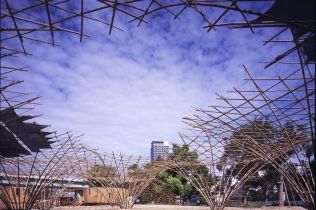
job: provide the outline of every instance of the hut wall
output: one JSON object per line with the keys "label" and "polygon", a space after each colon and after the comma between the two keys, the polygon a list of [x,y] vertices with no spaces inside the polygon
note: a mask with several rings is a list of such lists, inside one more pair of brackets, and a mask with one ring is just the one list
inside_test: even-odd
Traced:
{"label": "hut wall", "polygon": [[[16,208],[24,209],[25,207],[24,199],[27,200],[27,198],[25,198],[25,188],[23,187],[18,187],[4,186],[0,186],[1,189],[0,190],[1,198],[2,196],[7,198],[11,204],[11,206],[13,206]],[[3,200],[0,199],[0,209],[7,209],[7,208]],[[8,198],[9,196],[9,200]]]}
{"label": "hut wall", "polygon": [[91,188],[84,189],[84,203],[87,204],[99,204],[103,203],[108,204],[112,204],[116,203],[116,198],[120,197],[124,197],[121,195],[127,195],[126,190],[118,188],[112,188],[94,187],[89,187]]}

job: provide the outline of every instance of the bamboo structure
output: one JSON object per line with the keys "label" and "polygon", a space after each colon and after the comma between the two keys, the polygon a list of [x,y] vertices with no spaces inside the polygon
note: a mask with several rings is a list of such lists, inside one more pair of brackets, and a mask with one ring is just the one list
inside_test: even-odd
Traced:
{"label": "bamboo structure", "polygon": [[68,133],[63,135],[55,135],[54,138],[55,142],[51,149],[45,149],[45,150],[32,153],[30,155],[11,158],[4,158],[0,160],[1,178],[0,182],[1,184],[1,200],[8,209],[30,209],[35,207],[41,209],[50,209],[56,202],[63,190],[70,186],[77,177],[73,177],[73,173],[76,169],[76,165],[82,160],[74,158],[73,152],[79,152],[75,145],[76,145],[76,139]]}
{"label": "bamboo structure", "polygon": [[[59,181],[63,174],[69,174],[75,167],[79,167],[83,178],[88,179],[90,184],[96,188],[102,186],[106,189],[117,190],[115,201],[121,208],[132,207],[137,197],[156,176],[157,171],[172,168],[189,180],[204,197],[212,209],[223,209],[233,194],[261,168],[267,164],[271,164],[289,184],[292,191],[297,193],[308,209],[313,209],[315,204],[313,191],[315,184],[309,162],[310,157],[303,148],[310,143],[315,151],[315,71],[315,1],[276,0],[268,11],[260,12],[255,9],[266,1],[253,1],[257,7],[249,8],[237,0],[197,0],[160,2],[156,0],[140,1],[114,1],[102,0],[89,4],[83,0],[79,1],[56,0],[30,1],[19,3],[13,1],[1,0],[1,62],[23,55],[32,55],[26,48],[26,41],[58,46],[56,33],[69,33],[78,35],[81,42],[88,35],[83,32],[88,21],[95,21],[108,27],[110,35],[114,29],[122,30],[115,26],[115,18],[119,15],[125,15],[131,18],[130,23],[136,22],[138,26],[162,12],[169,13],[176,21],[188,10],[196,12],[207,23],[204,27],[208,32],[224,26],[234,29],[249,28],[253,34],[256,29],[268,30],[275,29],[275,35],[264,40],[264,45],[276,44],[288,47],[285,51],[270,61],[261,61],[270,72],[282,69],[278,75],[253,77],[254,73],[263,69],[249,70],[244,66],[247,76],[246,80],[253,84],[253,89],[240,90],[234,87],[231,98],[217,94],[223,105],[211,106],[208,110],[196,109],[199,114],[184,120],[192,132],[192,136],[181,134],[183,141],[199,154],[199,163],[182,160],[171,160],[154,168],[145,168],[147,161],[139,157],[109,154],[99,154],[77,146],[76,138],[69,134],[60,135],[43,131],[46,126],[35,123],[23,122],[32,118],[24,113],[33,109],[28,105],[36,105],[35,98],[27,99],[28,94],[9,90],[22,81],[12,81],[7,77],[8,73],[26,71],[25,68],[1,65],[1,145],[0,156],[2,176],[18,189],[19,198],[12,198],[13,188],[8,191],[3,180],[1,184],[1,198],[10,209],[30,209],[35,202],[35,197],[47,187]],[[215,188],[210,187],[206,177],[200,177],[202,165],[209,168]],[[245,22],[229,22],[225,19],[228,13],[235,13],[241,16]],[[98,18],[97,14],[103,14],[110,13],[109,21]],[[218,17],[213,17],[211,10],[223,11]],[[59,164],[67,165],[61,170],[55,170]],[[37,186],[35,193],[29,193],[30,189]],[[80,160],[87,165],[76,164]],[[280,179],[280,190],[284,183]],[[231,172],[225,174],[226,169]],[[256,17],[250,20],[249,16]],[[66,154],[65,151],[74,151]]]}
{"label": "bamboo structure", "polygon": [[[233,161],[214,160],[215,155],[221,156],[219,152],[223,155],[220,146],[209,145],[209,147],[205,147],[205,145],[201,148],[193,150],[199,155],[199,160],[195,160],[193,157],[191,162],[189,157],[183,157],[177,160],[171,160],[170,168],[186,179],[199,193],[204,199],[210,208],[216,210],[224,209],[227,204],[240,188],[248,181],[254,178],[255,174],[266,165],[261,161],[244,160],[242,161],[236,159]],[[190,147],[193,148],[193,143],[200,143],[200,141],[194,140],[191,143],[189,140],[185,141],[184,139],[184,143],[190,143]],[[208,161],[202,159],[202,153],[212,160]],[[221,144],[220,140],[217,144]]]}
{"label": "bamboo structure", "polygon": [[[276,41],[281,42],[293,42],[312,54],[312,49],[314,40],[315,10],[313,1],[298,2],[291,0],[277,0],[268,12],[263,12],[257,11],[256,7],[252,8],[247,8],[244,3],[242,7],[238,4],[248,1],[228,0],[202,0],[174,1],[160,2],[156,0],[140,1],[117,1],[102,0],[88,3],[83,0],[79,1],[60,0],[52,1],[29,1],[22,4],[6,0],[1,0],[1,41],[3,44],[1,48],[3,56],[16,56],[21,53],[28,55],[32,55],[26,51],[24,41],[28,40],[41,43],[57,46],[55,38],[56,33],[61,32],[75,34],[79,35],[81,43],[84,37],[90,37],[84,33],[84,25],[89,21],[94,21],[100,23],[109,27],[109,35],[113,29],[123,30],[115,26],[115,18],[119,15],[125,15],[132,19],[128,23],[137,22],[139,27],[141,23],[150,23],[144,18],[150,18],[159,14],[159,12],[166,12],[172,16],[175,20],[180,20],[180,16],[187,10],[191,10],[199,14],[206,24],[203,28],[207,29],[207,32],[214,30],[218,27],[227,26],[231,28],[249,28],[253,34],[255,28],[283,28],[280,32],[270,39],[266,40],[265,44]],[[294,40],[275,40],[276,37],[284,33],[287,29],[293,31],[296,35]],[[230,13],[235,13],[239,15],[243,18],[244,22],[227,22],[225,18]],[[287,51],[268,64],[267,67],[281,60],[296,50],[292,48]],[[93,14],[103,14],[105,13],[110,14],[111,18],[107,22]],[[212,17],[209,13],[209,8],[223,12],[217,17]],[[255,2],[258,7],[266,2],[272,2],[269,0],[261,0],[259,1],[250,1]],[[12,41],[20,44],[20,49],[11,46]],[[249,16],[255,16],[259,18],[253,20],[249,20]],[[74,22],[79,30],[74,30],[73,23]],[[309,56],[309,61],[313,61],[313,56]],[[47,36],[39,36],[40,33],[45,33]],[[215,19],[213,22],[209,19]],[[43,14],[39,12],[43,10]]]}
{"label": "bamboo structure", "polygon": [[[248,28],[257,27],[264,28],[277,27],[281,28],[275,36],[264,41],[265,45],[269,43],[276,43],[285,44],[290,42],[294,45],[284,53],[276,57],[273,61],[263,62],[268,64],[264,68],[282,68],[281,65],[288,65],[285,72],[275,76],[253,77],[248,69],[244,67],[247,76],[246,80],[253,84],[254,89],[238,90],[235,86],[233,91],[227,91],[232,95],[227,97],[217,94],[219,100],[223,101],[225,105],[212,105],[208,110],[196,109],[200,113],[191,118],[183,118],[193,133],[193,136],[184,136],[184,142],[197,151],[205,161],[215,156],[220,161],[230,161],[231,157],[252,161],[260,161],[266,164],[271,164],[281,175],[279,183],[279,190],[282,194],[285,181],[290,185],[290,193],[296,192],[309,210],[315,207],[314,194],[315,184],[310,164],[310,156],[304,148],[308,145],[315,149],[315,97],[315,73],[310,69],[314,69],[315,54],[310,51],[308,46],[314,45],[314,31],[315,9],[302,10],[309,4],[299,4],[295,12],[288,6],[295,3],[290,1],[276,1],[271,8],[265,14],[270,15],[279,13],[279,17],[283,17],[290,21],[300,22],[305,28],[296,26],[285,22],[267,22],[268,17],[260,16],[256,19],[247,23],[226,23],[232,28]],[[288,40],[278,40],[278,37],[288,33]],[[223,156],[222,151],[227,148],[232,155]],[[220,145],[225,145],[215,153],[209,154]]]}
{"label": "bamboo structure", "polygon": [[[313,73],[308,79],[300,77],[302,69],[298,69],[287,76],[274,78],[253,78],[246,67],[245,69],[250,80],[254,85],[256,89],[248,90],[239,90],[234,87],[233,97],[226,97],[219,95],[219,99],[224,101],[228,105],[224,106],[211,106],[208,110],[196,109],[202,115],[197,115],[193,118],[184,118],[187,123],[194,134],[192,137],[186,136],[186,143],[200,152],[200,155],[206,159],[213,157],[209,152],[220,142],[231,148],[230,151],[234,158],[239,157],[240,160],[245,159],[255,161],[259,160],[265,163],[271,164],[282,176],[280,183],[281,190],[284,184],[283,177],[290,186],[291,192],[295,191],[308,209],[313,209],[315,204],[313,193],[315,185],[308,155],[304,147],[314,143],[314,136],[313,132],[315,127],[314,114],[315,101],[314,97],[315,91],[315,81]],[[231,156],[224,156],[218,152],[217,158],[222,157],[223,160],[230,160]]]}
{"label": "bamboo structure", "polygon": [[116,205],[123,209],[132,208],[136,200],[147,186],[154,180],[159,172],[165,170],[165,164],[155,163],[150,163],[150,158],[144,158],[140,156],[128,155],[109,153],[102,154],[87,148],[85,149],[92,153],[91,157],[87,159],[85,168],[82,168],[82,176],[90,186],[94,188],[99,194],[103,196],[104,202],[112,205]]}
{"label": "bamboo structure", "polygon": [[150,183],[139,196],[141,202],[147,203],[160,204],[179,205],[179,201],[177,201],[176,194],[175,194],[171,191],[170,187],[167,186],[167,184],[158,179],[153,179]]}
{"label": "bamboo structure", "polygon": [[69,132],[62,134],[58,134],[55,132],[49,132],[42,130],[49,126],[27,121],[36,117],[26,114],[38,104],[34,101],[40,97],[31,98],[29,94],[17,91],[17,87],[22,81],[11,80],[9,75],[16,71],[26,71],[23,69],[2,68],[1,75],[1,99],[0,122],[1,127],[0,150],[0,203],[9,209],[30,209],[36,207],[40,209],[48,209],[55,205],[59,195],[65,189],[77,178],[73,173],[83,160],[80,156],[82,149],[81,143],[78,141],[79,136],[74,136]]}

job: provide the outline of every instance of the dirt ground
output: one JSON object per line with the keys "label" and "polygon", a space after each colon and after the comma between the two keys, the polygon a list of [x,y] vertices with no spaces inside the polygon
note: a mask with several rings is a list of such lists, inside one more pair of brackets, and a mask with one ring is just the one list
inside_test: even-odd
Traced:
{"label": "dirt ground", "polygon": [[[192,210],[210,210],[210,208],[206,206],[185,206],[165,205],[137,205],[137,204],[131,209],[136,210]],[[117,207],[113,207],[106,205],[101,205],[99,206],[87,206],[67,207],[58,207],[52,209],[54,210],[118,210],[121,208]],[[286,207],[271,206],[267,207],[255,208],[246,207],[248,208],[232,207],[226,207],[225,210],[277,210],[306,210],[305,208],[301,207]]]}

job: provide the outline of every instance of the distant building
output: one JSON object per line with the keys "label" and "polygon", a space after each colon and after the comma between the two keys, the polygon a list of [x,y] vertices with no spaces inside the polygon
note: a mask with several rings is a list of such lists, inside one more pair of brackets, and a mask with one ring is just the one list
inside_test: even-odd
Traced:
{"label": "distant building", "polygon": [[151,161],[153,161],[157,159],[158,157],[159,156],[165,160],[167,157],[169,150],[169,146],[168,141],[152,141],[151,144]]}

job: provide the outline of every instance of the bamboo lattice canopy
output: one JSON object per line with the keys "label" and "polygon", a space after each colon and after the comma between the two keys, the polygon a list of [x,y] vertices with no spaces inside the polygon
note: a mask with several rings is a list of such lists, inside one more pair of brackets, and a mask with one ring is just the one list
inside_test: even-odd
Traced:
{"label": "bamboo lattice canopy", "polygon": [[[289,68],[286,73],[276,78],[252,78],[250,72],[245,68],[255,88],[244,90],[234,89],[237,96],[229,97],[218,96],[228,107],[213,106],[208,110],[197,110],[202,116],[185,119],[195,136],[184,136],[185,141],[197,151],[201,161],[193,164],[187,161],[163,164],[147,168],[149,160],[136,156],[92,153],[88,158],[86,149],[79,149],[72,140],[72,136],[67,133],[65,139],[57,136],[55,145],[49,138],[50,133],[42,131],[47,126],[24,122],[34,117],[17,114],[12,101],[6,100],[7,106],[0,109],[1,125],[0,157],[4,157],[1,168],[11,183],[18,183],[26,178],[34,178],[33,168],[42,168],[41,175],[57,180],[57,176],[71,175],[74,168],[91,180],[91,185],[107,187],[113,189],[119,188],[123,184],[126,190],[118,192],[117,200],[121,200],[120,205],[125,208],[134,205],[128,198],[131,193],[136,197],[155,179],[156,173],[169,167],[175,168],[201,191],[209,187],[207,177],[191,177],[193,169],[187,170],[188,165],[193,165],[196,172],[206,166],[210,168],[215,184],[218,173],[216,166],[231,168],[238,164],[244,166],[239,172],[240,177],[237,185],[228,187],[220,208],[224,206],[235,191],[247,181],[250,173],[254,173],[268,163],[274,165],[310,209],[314,206],[314,198],[310,196],[315,186],[314,180],[309,181],[310,175],[297,173],[296,166],[286,152],[296,151],[297,161],[301,162],[305,161],[301,147],[310,142],[314,143],[315,117],[315,75],[307,65],[315,61],[314,33],[315,29],[315,1],[283,0],[276,0],[267,12],[256,12],[256,6],[250,9],[241,8],[238,1],[219,0],[165,1],[161,3],[155,0],[149,1],[116,1],[100,0],[90,5],[82,0],[66,1],[26,1],[21,2],[2,0],[1,21],[1,49],[3,53],[0,58],[15,57],[19,54],[32,55],[24,48],[24,42],[28,40],[58,46],[56,33],[62,32],[80,35],[80,40],[90,35],[84,34],[85,20],[100,22],[109,27],[109,34],[115,29],[120,30],[115,24],[115,19],[118,14],[126,15],[133,19],[129,22],[148,23],[145,19],[161,11],[167,12],[173,15],[174,19],[178,19],[184,10],[193,9],[207,25],[203,27],[209,31],[215,27],[226,26],[233,28],[248,28],[254,33],[253,28],[268,28],[273,27],[281,31],[267,40],[265,44],[274,42],[291,43],[296,45],[270,61],[266,68],[287,57],[292,60],[292,53],[297,51],[297,63],[301,65],[299,70]],[[255,116],[264,118],[268,117],[273,125],[284,134],[282,141],[276,142],[276,138],[267,138],[268,129],[263,129],[251,119]],[[287,121],[297,127],[301,124],[306,130],[306,135],[292,137],[283,124]],[[227,12],[235,12],[242,15],[244,22],[225,23],[223,18]],[[252,133],[242,132],[239,128],[246,124],[251,125],[258,130],[260,138],[252,138]],[[202,9],[208,7],[223,11],[213,22],[208,20],[213,18],[212,13],[203,13]],[[92,15],[99,12],[112,14],[109,23]],[[286,41],[275,39],[286,30],[290,31],[291,38]],[[12,168],[25,173],[18,176],[10,176]],[[23,68],[1,66],[1,70],[6,69],[8,72]],[[211,198],[214,190],[210,188],[206,191],[205,198]],[[1,86],[1,94],[6,94],[5,90],[13,83]],[[27,205],[31,208],[37,195],[33,195]],[[234,132],[239,133],[241,138],[232,138],[227,142]],[[211,207],[215,207],[216,199],[207,201]],[[225,148],[232,156],[224,157],[223,152]],[[42,179],[38,179],[37,187],[43,187]],[[255,15],[256,19],[249,21],[247,15]],[[243,147],[243,157],[238,155],[239,149]],[[300,141],[295,141],[295,137],[306,138]],[[85,158],[80,157],[80,152],[84,151]],[[223,173],[221,184],[225,186]],[[259,3],[266,0],[248,1]],[[104,176],[95,177],[96,173]],[[51,161],[46,161],[49,155]],[[29,185],[30,190],[35,186]],[[49,171],[45,170],[49,164]],[[20,158],[23,154],[27,157]],[[15,161],[12,157],[18,157]],[[4,200],[10,201],[9,197]],[[66,145],[68,149],[64,151]],[[288,169],[284,169],[284,164]]]}

